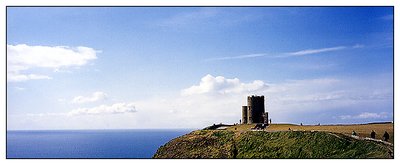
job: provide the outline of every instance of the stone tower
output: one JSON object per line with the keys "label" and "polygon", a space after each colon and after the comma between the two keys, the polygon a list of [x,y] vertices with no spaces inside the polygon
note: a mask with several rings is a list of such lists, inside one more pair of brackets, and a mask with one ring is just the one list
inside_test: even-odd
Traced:
{"label": "stone tower", "polygon": [[247,106],[242,106],[242,122],[243,124],[262,123],[269,123],[264,121],[268,121],[268,114],[265,110],[264,100],[264,96],[256,96],[252,95],[247,97]]}
{"label": "stone tower", "polygon": [[242,124],[247,124],[248,117],[248,113],[247,115],[248,112],[247,109],[248,111],[248,107],[246,106],[242,106]]}

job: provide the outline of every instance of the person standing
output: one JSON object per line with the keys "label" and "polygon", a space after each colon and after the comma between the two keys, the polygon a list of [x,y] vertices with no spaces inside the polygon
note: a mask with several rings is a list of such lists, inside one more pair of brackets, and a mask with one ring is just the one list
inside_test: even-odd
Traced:
{"label": "person standing", "polygon": [[374,131],[373,129],[370,135],[371,138],[375,139],[376,135],[376,133]]}
{"label": "person standing", "polygon": [[383,136],[384,140],[384,141],[388,141],[389,139],[389,135],[386,130]]}

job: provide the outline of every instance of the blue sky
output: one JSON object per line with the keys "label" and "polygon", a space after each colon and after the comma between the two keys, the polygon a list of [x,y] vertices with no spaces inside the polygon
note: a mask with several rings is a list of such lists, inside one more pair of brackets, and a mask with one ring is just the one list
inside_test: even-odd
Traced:
{"label": "blue sky", "polygon": [[7,95],[8,129],[101,129],[126,128],[201,128],[214,123],[231,123],[239,121],[241,105],[245,105],[247,94],[258,94],[267,96],[266,105],[273,122],[283,122],[316,124],[347,123],[361,123],[379,121],[392,121],[393,115],[393,8],[387,7],[210,7],[78,7],[74,8],[62,7],[39,8],[25,7],[8,7],[7,12]]}

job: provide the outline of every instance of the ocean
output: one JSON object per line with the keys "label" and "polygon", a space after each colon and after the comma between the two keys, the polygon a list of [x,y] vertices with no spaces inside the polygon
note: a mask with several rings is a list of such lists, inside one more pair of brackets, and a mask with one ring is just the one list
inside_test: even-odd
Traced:
{"label": "ocean", "polygon": [[158,148],[172,139],[188,133],[192,131],[191,129],[167,130],[157,130],[153,129],[143,130],[136,129],[138,130],[72,130],[38,131],[7,131],[7,158],[151,158]]}

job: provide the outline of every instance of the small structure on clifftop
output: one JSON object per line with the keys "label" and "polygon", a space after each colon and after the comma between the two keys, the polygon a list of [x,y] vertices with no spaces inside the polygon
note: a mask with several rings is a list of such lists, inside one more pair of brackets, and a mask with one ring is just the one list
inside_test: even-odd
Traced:
{"label": "small structure on clifftop", "polygon": [[242,106],[242,124],[262,123],[264,123],[268,124],[268,112],[265,112],[264,100],[264,96],[256,96],[252,95],[247,97],[247,106]]}

